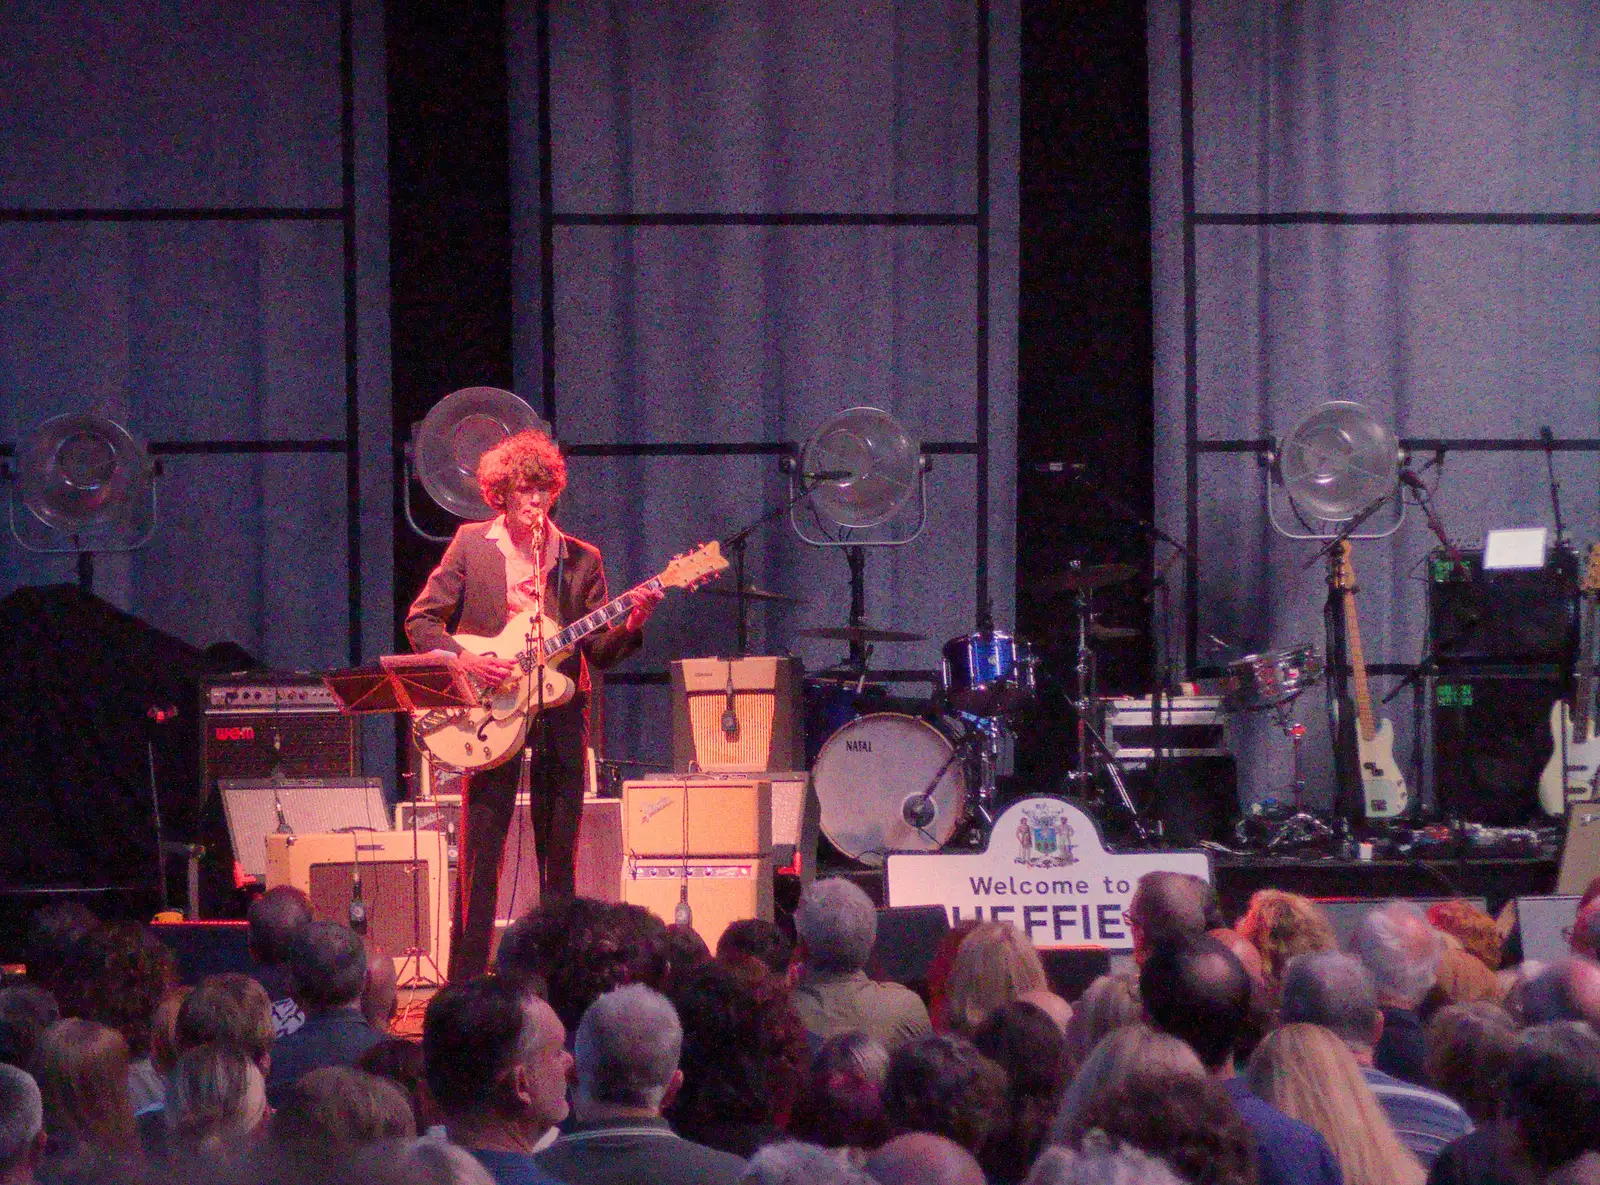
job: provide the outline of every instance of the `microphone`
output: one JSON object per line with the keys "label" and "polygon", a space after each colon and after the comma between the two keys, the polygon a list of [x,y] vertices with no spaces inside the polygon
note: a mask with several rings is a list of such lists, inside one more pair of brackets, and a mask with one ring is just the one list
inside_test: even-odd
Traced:
{"label": "microphone", "polygon": [[351,929],[364,937],[367,929],[368,913],[363,898],[363,887],[358,867],[353,876],[351,901],[348,912],[348,922]]}
{"label": "microphone", "polygon": [[1550,426],[1546,425],[1540,427],[1539,438],[1545,447],[1546,451],[1553,451],[1555,443],[1553,431]]}

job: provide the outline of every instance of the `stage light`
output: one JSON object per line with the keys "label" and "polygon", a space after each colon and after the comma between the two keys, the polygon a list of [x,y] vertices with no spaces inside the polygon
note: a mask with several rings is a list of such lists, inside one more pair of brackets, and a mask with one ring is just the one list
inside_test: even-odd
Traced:
{"label": "stage light", "polygon": [[515,393],[494,387],[480,386],[460,389],[442,398],[413,429],[413,436],[405,455],[404,509],[408,524],[419,536],[436,541],[447,541],[449,536],[434,536],[422,530],[413,519],[410,504],[410,479],[415,477],[434,501],[449,514],[471,521],[489,520],[497,513],[482,500],[476,474],[481,455],[511,436],[535,428],[551,435],[551,426]]}

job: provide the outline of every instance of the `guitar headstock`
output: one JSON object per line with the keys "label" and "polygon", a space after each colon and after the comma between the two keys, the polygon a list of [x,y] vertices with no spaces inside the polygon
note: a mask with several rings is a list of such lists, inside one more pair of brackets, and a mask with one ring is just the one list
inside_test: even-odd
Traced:
{"label": "guitar headstock", "polygon": [[1590,545],[1587,554],[1585,571],[1580,583],[1581,592],[1592,593],[1600,592],[1600,543]]}
{"label": "guitar headstock", "polygon": [[1329,579],[1332,587],[1344,591],[1356,591],[1357,585],[1352,560],[1352,550],[1350,540],[1342,540],[1329,554]]}
{"label": "guitar headstock", "polygon": [[730,563],[721,553],[719,542],[713,541],[697,547],[694,551],[672,558],[658,578],[664,587],[690,589],[727,569]]}

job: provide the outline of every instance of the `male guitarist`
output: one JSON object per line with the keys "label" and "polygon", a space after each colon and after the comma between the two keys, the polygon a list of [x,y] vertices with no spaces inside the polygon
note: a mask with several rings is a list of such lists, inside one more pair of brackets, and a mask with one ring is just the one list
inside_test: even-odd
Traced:
{"label": "male guitarist", "polygon": [[[608,602],[606,583],[599,549],[556,528],[548,513],[567,483],[565,462],[552,439],[532,429],[511,437],[482,455],[476,473],[485,503],[501,512],[494,520],[461,526],[408,613],[404,629],[416,652],[443,649],[457,654],[466,673],[491,687],[520,673],[511,660],[468,653],[450,634],[497,635],[514,614],[532,609],[563,627]],[[557,669],[574,680],[579,691],[569,702],[539,713],[528,733],[532,747],[531,807],[542,895],[569,895],[574,891],[576,848],[589,730],[590,665],[604,669],[639,648],[642,629],[662,594],[647,593],[621,626],[590,635]],[[468,778],[460,844],[449,979],[458,980],[486,970],[497,902],[497,878],[523,762],[513,759]]]}

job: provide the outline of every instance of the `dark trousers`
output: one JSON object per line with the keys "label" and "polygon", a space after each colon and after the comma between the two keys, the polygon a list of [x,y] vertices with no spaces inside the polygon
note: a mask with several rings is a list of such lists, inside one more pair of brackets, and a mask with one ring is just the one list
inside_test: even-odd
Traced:
{"label": "dark trousers", "polygon": [[[456,904],[452,921],[452,946],[448,978],[455,982],[487,970],[494,929],[500,867],[513,810],[522,761],[520,753],[502,765],[473,774],[467,781],[459,847]],[[542,730],[536,720],[528,739],[535,747],[531,777],[531,808],[541,899],[574,893],[576,852],[584,786],[584,756],[587,739],[587,706],[583,697],[544,714]]]}

